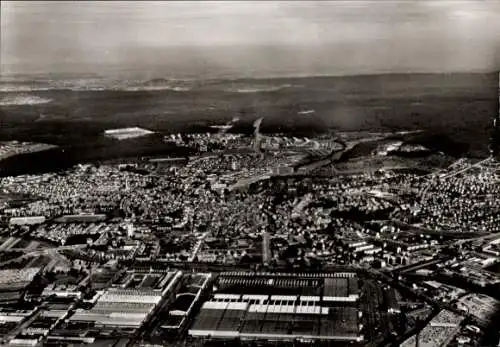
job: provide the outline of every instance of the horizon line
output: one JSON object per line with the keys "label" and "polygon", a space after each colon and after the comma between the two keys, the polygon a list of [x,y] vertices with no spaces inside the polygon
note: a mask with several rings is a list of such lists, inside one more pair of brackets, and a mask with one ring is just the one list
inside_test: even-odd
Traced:
{"label": "horizon line", "polygon": [[111,73],[81,72],[24,72],[0,73],[0,77],[16,77],[20,76],[27,77],[31,76],[36,77],[53,75],[58,76],[70,75],[69,76],[89,75],[104,79],[109,78],[113,78],[118,79],[122,78],[127,79],[126,75],[144,76],[147,75],[152,76],[148,79],[162,78],[168,80],[184,80],[188,81],[195,80],[203,80],[207,81],[214,80],[239,80],[252,79],[250,80],[265,79],[306,78],[353,77],[366,76],[401,75],[463,75],[486,74],[500,74],[500,69],[479,69],[467,71],[460,70],[450,71],[400,71],[392,72],[388,71],[372,72],[344,73],[306,74],[297,74],[291,73],[262,75],[254,74],[242,74],[237,76],[229,74],[226,75],[222,73],[218,76],[196,77],[185,77],[167,76],[146,71],[142,72],[122,72],[123,76],[119,76],[121,72]]}

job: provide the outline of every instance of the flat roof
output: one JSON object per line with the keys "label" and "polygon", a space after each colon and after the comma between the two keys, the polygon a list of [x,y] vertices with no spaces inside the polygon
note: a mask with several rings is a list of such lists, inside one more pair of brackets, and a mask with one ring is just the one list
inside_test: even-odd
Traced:
{"label": "flat roof", "polygon": [[111,129],[105,130],[105,134],[113,135],[116,134],[124,134],[133,132],[146,133],[153,133],[152,131],[138,127],[128,127],[126,128],[121,128]]}
{"label": "flat roof", "polygon": [[214,295],[215,300],[216,299],[239,299],[241,298],[241,294],[230,294],[218,293]]}
{"label": "flat roof", "polygon": [[273,295],[269,298],[272,300],[292,301],[293,301],[297,300],[298,296],[290,295]]}

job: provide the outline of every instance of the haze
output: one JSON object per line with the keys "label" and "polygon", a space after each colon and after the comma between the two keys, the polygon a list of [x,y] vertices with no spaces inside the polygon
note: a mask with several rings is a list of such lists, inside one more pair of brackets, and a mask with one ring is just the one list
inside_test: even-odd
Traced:
{"label": "haze", "polygon": [[296,75],[381,73],[388,72],[456,72],[489,71],[500,68],[500,2],[496,1],[403,1],[254,1],[141,2],[137,1],[91,1],[85,2],[1,1],[1,73],[141,73],[177,77]]}

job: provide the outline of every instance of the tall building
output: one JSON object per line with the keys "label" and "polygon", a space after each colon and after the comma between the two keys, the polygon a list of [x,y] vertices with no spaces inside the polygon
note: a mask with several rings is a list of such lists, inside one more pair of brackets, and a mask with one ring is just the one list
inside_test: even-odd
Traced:
{"label": "tall building", "polygon": [[493,156],[499,156],[500,154],[500,74],[499,72],[498,91],[498,98],[497,109],[496,114],[493,120],[493,125],[492,132],[490,140],[490,151]]}

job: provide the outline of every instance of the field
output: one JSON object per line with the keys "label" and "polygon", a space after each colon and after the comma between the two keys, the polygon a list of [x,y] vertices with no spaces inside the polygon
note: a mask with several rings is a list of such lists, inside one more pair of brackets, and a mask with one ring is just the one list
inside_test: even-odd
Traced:
{"label": "field", "polygon": [[[309,134],[327,131],[373,131],[424,130],[433,135],[430,141],[439,143],[451,140],[459,144],[462,152],[486,154],[491,121],[497,111],[498,74],[402,74],[391,75],[291,78],[248,80],[216,80],[193,83],[187,88],[170,88],[166,80],[157,79],[138,88],[93,90],[39,89],[26,92],[0,91],[0,101],[18,94],[41,98],[52,102],[0,106],[0,140],[18,140],[47,143],[75,149],[76,152],[103,152],[97,157],[124,156],[122,152],[114,153],[114,148],[128,146],[127,143],[105,142],[101,132],[111,128],[136,126],[162,133],[185,131],[208,131],[209,125],[226,123],[235,117],[239,118],[234,130],[249,132],[254,119],[264,117],[262,132],[284,132],[298,134]],[[82,160],[94,160],[94,156],[84,155]],[[155,89],[147,88],[153,82]],[[30,81],[18,82],[30,85]],[[417,141],[428,141],[423,137]]]}

